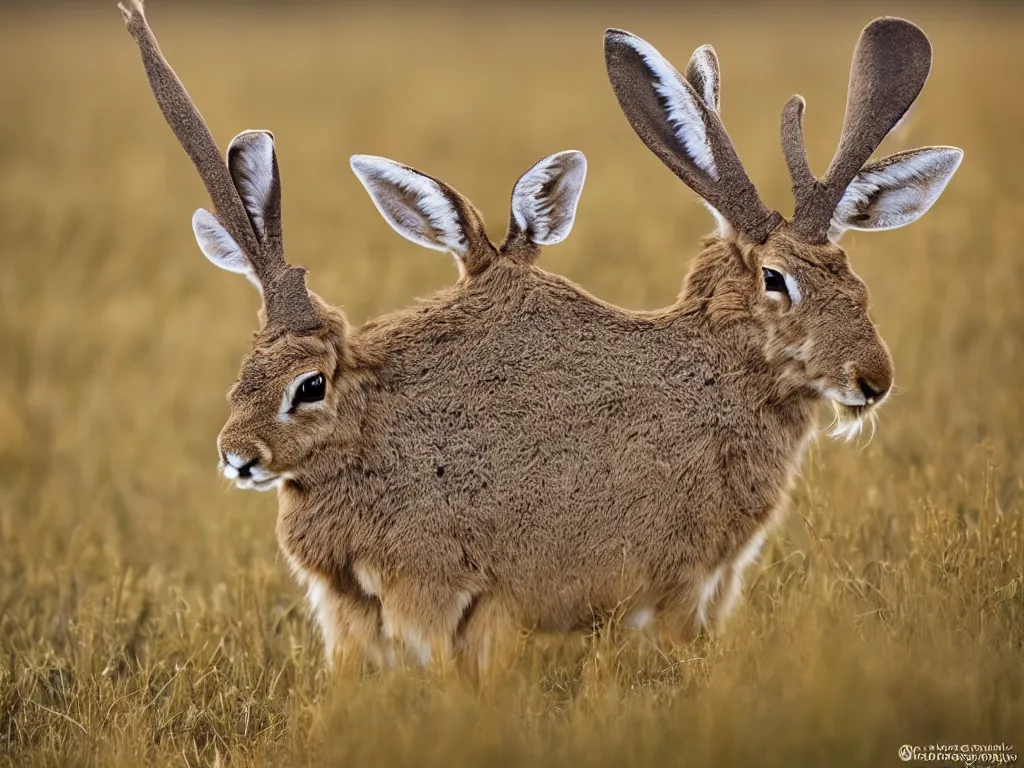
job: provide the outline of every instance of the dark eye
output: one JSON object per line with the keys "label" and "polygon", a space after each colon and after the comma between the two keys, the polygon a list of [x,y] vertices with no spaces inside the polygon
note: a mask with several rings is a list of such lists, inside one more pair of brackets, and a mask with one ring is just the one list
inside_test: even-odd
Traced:
{"label": "dark eye", "polygon": [[781,272],[767,268],[762,268],[766,292],[776,292],[788,296],[788,292],[784,277]]}
{"label": "dark eye", "polygon": [[326,382],[324,376],[319,373],[308,377],[302,381],[296,391],[292,401],[293,407],[302,403],[311,403],[323,400],[325,396]]}

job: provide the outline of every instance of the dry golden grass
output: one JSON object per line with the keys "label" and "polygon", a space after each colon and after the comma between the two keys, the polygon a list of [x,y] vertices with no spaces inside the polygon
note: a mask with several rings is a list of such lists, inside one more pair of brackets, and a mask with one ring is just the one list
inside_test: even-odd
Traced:
{"label": "dry golden grass", "polygon": [[[0,765],[301,765],[638,764],[890,765],[900,744],[1007,742],[1024,751],[1024,348],[1024,136],[1022,16],[965,11],[955,16],[908,11],[932,36],[937,56],[932,78],[910,120],[885,150],[932,143],[964,146],[967,158],[942,200],[920,223],[899,232],[849,236],[844,244],[873,292],[875,316],[895,356],[898,388],[870,445],[817,444],[809,457],[788,517],[748,579],[747,599],[724,636],[663,655],[631,637],[529,642],[512,672],[482,692],[457,679],[412,672],[326,677],[318,639],[275,546],[273,497],[228,490],[215,469],[214,439],[227,413],[223,398],[255,326],[256,297],[245,281],[213,269],[198,253],[187,221],[206,200],[200,183],[159,116],[112,0],[94,13],[0,18],[0,646]],[[603,70],[601,30],[616,25],[638,31],[680,65],[697,44],[713,41],[724,63],[724,120],[765,198],[785,212],[791,205],[776,132],[779,108],[793,91],[806,95],[809,152],[820,173],[838,137],[850,51],[870,12],[733,13],[718,16],[616,10],[546,13],[537,7],[489,14],[312,11],[250,17],[170,10],[153,1],[150,15],[165,49],[223,144],[243,127],[275,129],[283,173],[289,258],[311,268],[311,286],[360,322],[453,280],[449,260],[404,242],[382,222],[346,164],[352,152],[383,153],[449,180],[481,206],[501,236],[511,184],[538,157],[570,146],[587,152],[591,170],[574,233],[542,261],[603,298],[636,308],[670,302],[710,218],[691,194],[636,140],[614,101]]]}

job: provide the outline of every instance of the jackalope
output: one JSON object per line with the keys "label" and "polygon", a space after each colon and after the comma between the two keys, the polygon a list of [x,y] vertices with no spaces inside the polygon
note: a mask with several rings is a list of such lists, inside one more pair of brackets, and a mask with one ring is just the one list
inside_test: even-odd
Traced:
{"label": "jackalope", "polygon": [[618,610],[633,627],[657,627],[669,641],[685,641],[726,614],[780,507],[814,425],[816,403],[831,399],[853,425],[880,403],[893,383],[890,355],[867,315],[867,291],[834,241],[845,228],[885,229],[914,221],[934,202],[961,160],[959,149],[927,148],[864,164],[923,87],[930,65],[930,45],[921,30],[904,20],[880,19],[865,28],[855,53],[843,139],[828,172],[820,182],[810,172],[802,146],[799,96],[784,108],[783,141],[797,203],[792,221],[766,208],[744,172],[718,116],[719,70],[712,48],[700,48],[682,77],[649,44],[624,32],[609,30],[604,43],[613,88],[632,126],[653,151],[715,210],[722,226],[698,255],[676,303],[662,311],[636,312],[614,307],[535,265],[540,247],[568,236],[586,171],[582,154],[562,152],[538,163],[515,184],[508,233],[498,248],[488,239],[480,213],[454,189],[412,168],[380,158],[355,156],[351,166],[388,222],[408,239],[456,256],[460,280],[414,306],[352,328],[342,313],[306,289],[304,269],[285,263],[281,235],[280,186],[272,134],[248,131],[232,140],[225,163],[196,108],[162,56],[137,0],[121,5],[159,105],[205,182],[217,214],[199,210],[192,221],[202,251],[217,266],[246,275],[262,291],[261,327],[229,396],[230,415],[218,439],[222,470],[242,488],[278,489],[280,546],[308,592],[330,659],[341,646],[384,662],[399,648],[422,662],[454,657],[486,666],[494,643],[523,627],[560,633],[588,627]]}

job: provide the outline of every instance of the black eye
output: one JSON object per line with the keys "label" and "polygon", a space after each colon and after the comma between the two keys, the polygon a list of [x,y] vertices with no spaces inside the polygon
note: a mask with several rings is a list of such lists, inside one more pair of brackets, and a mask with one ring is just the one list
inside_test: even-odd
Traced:
{"label": "black eye", "polygon": [[317,374],[308,377],[301,382],[295,393],[293,400],[293,406],[303,403],[311,403],[323,400],[325,396],[326,382],[323,374]]}
{"label": "black eye", "polygon": [[788,296],[788,292],[784,277],[780,272],[766,268],[762,268],[766,292],[774,292],[781,293]]}

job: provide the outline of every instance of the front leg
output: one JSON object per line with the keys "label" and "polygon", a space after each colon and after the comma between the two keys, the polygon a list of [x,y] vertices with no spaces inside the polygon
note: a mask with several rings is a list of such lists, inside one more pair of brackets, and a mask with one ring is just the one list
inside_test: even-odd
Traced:
{"label": "front leg", "polygon": [[768,531],[767,525],[754,534],[739,553],[724,569],[715,594],[707,606],[705,626],[716,632],[722,632],[725,624],[735,607],[742,593],[744,572],[758,559]]}
{"label": "front leg", "polygon": [[381,590],[381,617],[384,637],[403,646],[405,659],[422,668],[433,667],[446,668],[455,660],[456,636],[463,618],[474,603],[475,597],[470,591],[436,585],[426,587],[412,581],[396,581]]}
{"label": "front leg", "polygon": [[390,644],[383,634],[379,602],[354,591],[341,589],[325,578],[314,574],[306,574],[307,599],[321,632],[327,664],[332,670],[339,661],[341,666],[360,665],[365,662],[377,667],[393,666],[394,654]]}
{"label": "front leg", "polygon": [[691,576],[681,580],[675,588],[664,597],[656,611],[655,622],[656,632],[664,643],[671,647],[689,644],[696,638],[702,628],[702,601],[705,596],[704,589],[706,579]]}

